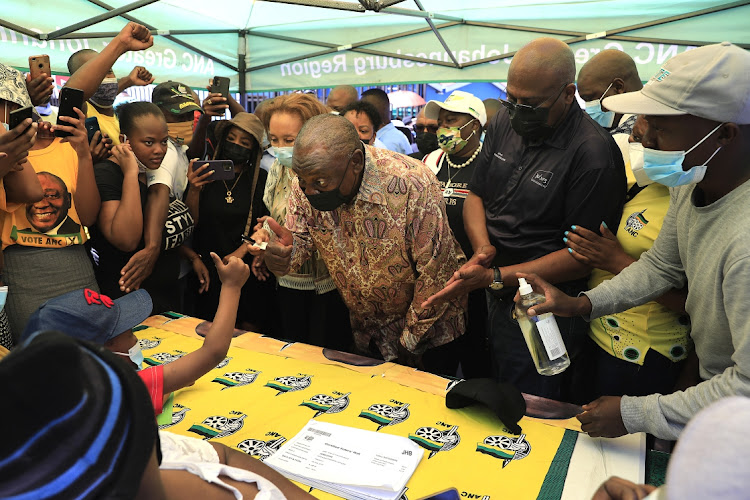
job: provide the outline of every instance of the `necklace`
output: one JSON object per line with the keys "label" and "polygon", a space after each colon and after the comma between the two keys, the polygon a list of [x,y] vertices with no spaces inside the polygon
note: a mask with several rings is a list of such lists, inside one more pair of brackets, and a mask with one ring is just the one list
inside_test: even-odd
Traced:
{"label": "necklace", "polygon": [[444,154],[443,157],[447,162],[449,166],[448,171],[448,179],[443,192],[443,197],[448,197],[452,196],[454,191],[451,185],[452,178],[459,172],[455,171],[451,176],[450,169],[451,167],[457,170],[466,166],[470,164],[478,155],[482,148],[483,143],[480,142],[479,146],[468,160],[462,164],[458,165],[453,164],[450,159],[448,153]]}
{"label": "necklace", "polygon": [[479,146],[477,148],[468,160],[461,164],[454,164],[450,159],[448,154],[446,153],[445,157],[449,166],[454,167],[452,168],[458,169],[466,166],[472,162],[478,155],[482,149],[483,143],[480,142]]}
{"label": "necklace", "polygon": [[226,181],[222,180],[227,190],[226,193],[225,201],[229,204],[233,203],[234,199],[232,196],[232,192],[237,185],[238,182],[240,178],[244,172],[244,170],[240,172],[240,173],[235,180],[235,181],[231,188],[227,187]]}

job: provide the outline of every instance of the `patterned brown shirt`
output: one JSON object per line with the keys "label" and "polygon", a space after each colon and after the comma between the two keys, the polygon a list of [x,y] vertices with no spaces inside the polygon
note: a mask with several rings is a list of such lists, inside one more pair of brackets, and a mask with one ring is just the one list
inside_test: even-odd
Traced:
{"label": "patterned brown shirt", "polygon": [[398,341],[412,353],[421,354],[427,349],[448,343],[465,332],[466,296],[426,310],[421,307],[422,302],[440,290],[466,259],[449,226],[441,190],[435,176],[421,162],[387,150],[366,147],[366,160],[362,183],[354,201],[327,213],[312,209],[296,178],[292,182],[286,225],[294,234],[294,248],[291,267],[294,272],[315,249],[319,251],[350,312],[357,350],[364,353],[370,352],[371,346],[376,347],[387,361],[398,357]]}

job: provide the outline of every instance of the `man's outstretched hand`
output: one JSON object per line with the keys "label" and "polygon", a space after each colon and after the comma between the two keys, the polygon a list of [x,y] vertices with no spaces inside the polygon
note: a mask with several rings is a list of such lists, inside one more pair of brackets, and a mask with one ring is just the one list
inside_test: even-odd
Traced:
{"label": "man's outstretched hand", "polygon": [[470,260],[457,271],[453,275],[442,290],[431,296],[422,304],[422,308],[427,309],[467,294],[473,290],[489,286],[493,279],[494,272],[488,267],[492,260],[492,256],[484,253],[475,253]]}
{"label": "man's outstretched hand", "polygon": [[274,234],[272,236],[265,250],[264,259],[267,268],[277,276],[284,276],[290,272],[291,256],[293,248],[293,235],[288,229],[279,225],[274,219],[269,217],[266,221]]}

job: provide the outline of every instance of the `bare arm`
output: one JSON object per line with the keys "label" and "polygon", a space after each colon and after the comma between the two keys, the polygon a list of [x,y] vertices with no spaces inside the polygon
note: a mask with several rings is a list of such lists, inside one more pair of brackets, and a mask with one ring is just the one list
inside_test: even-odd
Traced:
{"label": "bare arm", "polygon": [[247,280],[250,272],[249,267],[239,259],[230,259],[228,264],[224,265],[218,255],[212,252],[211,256],[214,261],[222,283],[218,307],[211,327],[206,335],[203,345],[197,350],[169,364],[164,367],[164,394],[189,385],[213,368],[226,356],[233,334],[242,287]]}
{"label": "bare arm", "polygon": [[[485,210],[482,198],[470,191],[464,203],[463,214],[464,227],[473,249],[475,253],[481,253],[490,247],[494,250],[490,242],[486,224]],[[494,251],[491,256],[494,257]]]}
{"label": "bare arm", "polygon": [[315,497],[305,492],[272,468],[246,454],[216,442],[210,442],[216,451],[221,463],[234,467],[252,472],[259,475],[273,483],[284,495],[287,499],[294,500],[298,500],[314,499]]}
{"label": "bare arm", "polygon": [[105,76],[110,72],[113,65],[121,55],[129,51],[135,51],[147,49],[153,45],[153,38],[147,28],[131,21],[123,29],[98,55],[87,62],[71,75],[66,86],[83,90],[85,101],[94,95]]}
{"label": "bare arm", "polygon": [[134,155],[126,143],[113,147],[113,154],[115,159],[119,164],[123,174],[122,194],[120,200],[110,200],[102,203],[98,221],[98,226],[107,241],[120,250],[126,252],[135,251],[141,239],[143,231],[143,219],[137,163]]}
{"label": "bare arm", "polygon": [[168,215],[169,201],[169,186],[162,184],[155,184],[148,188],[148,193],[144,216],[144,230],[143,234],[145,247],[133,255],[121,271],[120,287],[122,291],[128,292],[139,288],[141,284],[151,273],[161,250],[162,235],[165,222]]}
{"label": "bare arm", "polygon": [[144,86],[153,83],[154,78],[150,72],[143,66],[135,66],[129,75],[118,80],[118,93],[123,91],[132,86]]}
{"label": "bare arm", "polygon": [[34,170],[27,161],[20,166],[21,170],[11,171],[2,178],[6,194],[6,201],[9,203],[34,203],[42,199],[43,192],[37,176]]}
{"label": "bare arm", "polygon": [[81,225],[90,226],[95,223],[100,209],[101,201],[95,178],[85,123],[85,116],[81,110],[74,108],[79,118],[73,118],[65,116],[60,117],[61,123],[68,122],[68,126],[59,124],[52,127],[54,131],[58,129],[71,133],[71,135],[62,139],[61,143],[69,142],[76,152],[78,159],[78,165],[77,182],[75,194],[75,205]]}

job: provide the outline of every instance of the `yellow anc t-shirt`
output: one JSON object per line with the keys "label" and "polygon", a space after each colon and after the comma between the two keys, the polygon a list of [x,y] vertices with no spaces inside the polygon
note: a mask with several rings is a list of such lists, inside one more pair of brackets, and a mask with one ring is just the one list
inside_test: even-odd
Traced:
{"label": "yellow anc t-shirt", "polygon": [[34,168],[45,196],[39,202],[10,207],[14,211],[2,213],[2,245],[3,249],[10,245],[16,245],[49,248],[53,248],[84,244],[87,238],[85,228],[81,226],[75,206],[75,199],[78,170],[78,155],[69,143],[60,143],[61,139],[57,138],[47,148],[29,151],[28,161]]}
{"label": "yellow anc t-shirt", "polygon": [[[689,338],[690,324],[687,314],[674,312],[654,300],[623,312],[600,317],[591,322],[590,333],[593,340],[603,349],[617,358],[642,365],[648,349],[653,349],[673,361],[678,361],[686,358],[692,346]],[[632,199],[625,204],[620,224],[617,230],[617,239],[627,254],[635,259],[652,246],[659,233],[669,205],[670,197],[668,188],[658,183],[653,183],[644,188]],[[594,268],[589,281],[589,289],[614,276],[610,272]],[[629,187],[636,183],[628,163],[626,169]]]}
{"label": "yellow anc t-shirt", "polygon": [[99,113],[91,103],[88,103],[86,114],[88,119],[93,117],[97,118],[101,132],[106,135],[112,140],[112,144],[116,145],[120,144],[119,135],[120,137],[120,129],[119,122],[115,116],[109,116]]}

